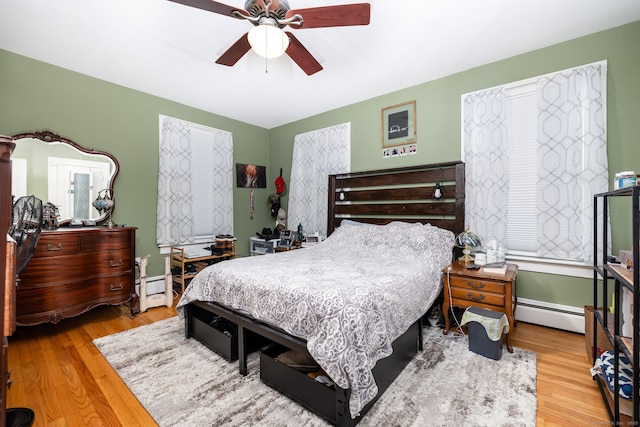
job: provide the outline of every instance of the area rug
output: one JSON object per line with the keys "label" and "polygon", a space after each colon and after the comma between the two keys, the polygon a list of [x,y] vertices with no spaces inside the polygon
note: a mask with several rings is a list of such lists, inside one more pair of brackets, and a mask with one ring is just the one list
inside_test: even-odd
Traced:
{"label": "area rug", "polygon": [[[194,339],[184,339],[184,321],[175,317],[94,340],[96,346],[140,402],[160,426],[328,426],[327,422],[263,383],[259,377],[259,356],[254,353],[248,359],[249,376],[239,376],[237,363],[230,363]],[[534,426],[536,422],[536,358],[534,353],[515,348],[513,354],[504,350],[499,362],[468,351],[467,336],[450,333],[445,336],[440,328],[424,328],[425,349],[418,354],[361,421],[359,426],[440,426],[447,425],[470,426]]]}

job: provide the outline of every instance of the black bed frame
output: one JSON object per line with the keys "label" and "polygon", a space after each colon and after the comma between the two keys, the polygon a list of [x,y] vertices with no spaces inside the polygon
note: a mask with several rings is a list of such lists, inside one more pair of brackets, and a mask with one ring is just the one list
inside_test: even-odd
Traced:
{"label": "black bed frame", "polygon": [[[456,236],[464,230],[464,162],[450,162],[401,168],[329,175],[328,235],[339,226],[342,220],[347,219],[376,224],[384,224],[395,221],[430,223],[436,226],[453,231]],[[295,351],[309,355],[305,340],[293,336],[271,325],[259,321],[237,311],[216,303],[197,301],[185,306],[185,336],[202,338],[193,332],[195,322],[193,312],[204,311],[223,318],[237,325],[237,351],[240,375],[247,375],[247,356],[255,347],[252,341],[256,335]],[[407,332],[393,342],[393,355],[379,361],[373,371],[379,391],[375,399],[367,404],[356,419],[351,418],[348,404],[350,391],[336,387],[335,402],[335,413],[330,416],[320,414],[338,426],[355,426],[422,347],[422,322],[420,318]],[[434,199],[433,194],[437,184],[445,196],[440,199]]]}

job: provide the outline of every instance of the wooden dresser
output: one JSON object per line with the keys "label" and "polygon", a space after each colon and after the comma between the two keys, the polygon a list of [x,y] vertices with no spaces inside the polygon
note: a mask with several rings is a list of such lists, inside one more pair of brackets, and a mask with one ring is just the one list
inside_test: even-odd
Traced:
{"label": "wooden dresser", "polygon": [[4,426],[6,418],[6,399],[7,385],[9,380],[7,359],[8,353],[8,341],[7,336],[11,335],[14,327],[10,304],[12,298],[11,294],[15,286],[15,255],[7,252],[7,248],[13,249],[12,245],[7,242],[7,234],[11,221],[12,198],[11,193],[11,167],[10,156],[15,146],[11,138],[0,135],[0,236],[3,240],[0,245],[0,279],[4,285],[0,291],[0,317],[4,326],[3,328],[2,343],[0,343],[0,426]]}
{"label": "wooden dresser", "polygon": [[16,298],[16,320],[18,325],[33,325],[47,322],[56,323],[65,318],[75,317],[99,305],[129,303],[134,316],[136,299],[135,288],[135,227],[91,227],[89,228],[63,228],[53,231],[42,231],[38,245],[30,262],[19,276],[18,288]]}

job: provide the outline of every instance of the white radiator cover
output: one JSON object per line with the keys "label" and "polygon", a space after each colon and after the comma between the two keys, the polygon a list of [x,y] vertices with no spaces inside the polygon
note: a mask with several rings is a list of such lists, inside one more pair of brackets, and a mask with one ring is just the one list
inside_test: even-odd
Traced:
{"label": "white radiator cover", "polygon": [[522,298],[518,298],[518,304],[515,313],[515,320],[524,322],[584,334],[585,330],[584,325],[584,307],[576,307]]}
{"label": "white radiator cover", "polygon": [[[164,292],[165,288],[165,276],[156,276],[147,278],[147,287],[148,291],[147,294],[150,295]],[[135,285],[136,294],[140,295],[140,284],[138,278]]]}

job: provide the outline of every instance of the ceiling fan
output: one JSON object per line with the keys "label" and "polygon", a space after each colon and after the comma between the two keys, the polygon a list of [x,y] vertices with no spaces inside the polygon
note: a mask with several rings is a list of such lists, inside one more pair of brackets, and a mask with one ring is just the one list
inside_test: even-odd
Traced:
{"label": "ceiling fan", "polygon": [[345,26],[368,25],[370,21],[370,4],[366,3],[338,5],[299,9],[291,9],[286,0],[246,0],[244,9],[230,6],[211,0],[169,0],[171,1],[215,13],[249,21],[255,26],[252,30],[246,33],[216,60],[217,64],[232,66],[252,48],[260,55],[266,58],[273,58],[285,53],[309,76],[320,71],[324,68],[291,32],[282,30],[282,28],[300,29]]}

